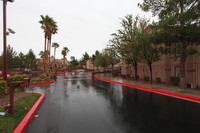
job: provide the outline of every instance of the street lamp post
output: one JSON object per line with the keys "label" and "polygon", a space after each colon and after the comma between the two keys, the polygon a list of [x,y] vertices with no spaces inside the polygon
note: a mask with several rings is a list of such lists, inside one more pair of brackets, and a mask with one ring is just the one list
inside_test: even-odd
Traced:
{"label": "street lamp post", "polygon": [[15,0],[3,0],[3,41],[4,39],[3,48],[4,52],[3,53],[3,61],[4,59],[3,68],[3,79],[6,80],[7,80],[7,41],[6,34],[7,36],[6,29],[7,31],[6,18],[6,7],[7,1],[12,2]]}

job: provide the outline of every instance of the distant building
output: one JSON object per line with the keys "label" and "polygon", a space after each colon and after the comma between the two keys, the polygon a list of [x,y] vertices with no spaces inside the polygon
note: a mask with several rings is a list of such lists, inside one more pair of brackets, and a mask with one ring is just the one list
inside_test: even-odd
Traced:
{"label": "distant building", "polygon": [[96,65],[95,67],[92,61],[93,60],[87,60],[86,63],[86,69],[91,69],[98,70],[102,70],[103,68],[99,66],[97,67]]}
{"label": "distant building", "polygon": [[[50,59],[50,69],[53,70],[58,69],[56,70],[61,70],[67,68],[69,65],[69,63],[67,59],[65,61],[65,66],[64,64],[64,60],[62,59],[55,59],[55,63],[54,60],[54,59],[52,56]],[[44,63],[43,59],[40,58],[36,60],[37,70],[44,70]]]}

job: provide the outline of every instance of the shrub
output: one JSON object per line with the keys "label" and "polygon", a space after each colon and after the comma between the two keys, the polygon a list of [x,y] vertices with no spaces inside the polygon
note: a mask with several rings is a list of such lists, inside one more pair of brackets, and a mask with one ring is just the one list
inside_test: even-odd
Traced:
{"label": "shrub", "polygon": [[159,77],[157,77],[156,80],[158,83],[161,83],[161,78]]}
{"label": "shrub", "polygon": [[144,76],[144,81],[149,81],[150,77],[148,76]]}
{"label": "shrub", "polygon": [[31,79],[30,82],[31,83],[35,82],[35,79]]}
{"label": "shrub", "polygon": [[16,75],[14,76],[15,80],[16,81],[23,81],[24,78],[23,75]]}
{"label": "shrub", "polygon": [[[24,75],[13,75],[15,76],[11,76],[7,77],[7,85],[10,85],[10,82],[17,81],[24,81],[22,80],[28,76]],[[21,85],[17,85],[13,88],[17,88]]]}
{"label": "shrub", "polygon": [[9,86],[10,82],[16,81],[15,80],[15,76],[11,76],[7,77],[7,83]]}
{"label": "shrub", "polygon": [[47,82],[52,81],[52,79],[48,78],[44,80]]}
{"label": "shrub", "polygon": [[0,97],[8,93],[7,90],[7,82],[3,80],[0,80]]}
{"label": "shrub", "polygon": [[171,78],[170,76],[170,81],[172,84],[177,86],[179,84],[180,80],[180,78],[178,77],[172,76]]}
{"label": "shrub", "polygon": [[42,74],[41,76],[40,74],[40,79],[44,79],[43,80],[47,78],[48,77],[44,74]]}
{"label": "shrub", "polygon": [[31,83],[38,82],[48,82],[53,80],[49,78],[42,79],[40,78],[35,78],[37,79],[31,79],[30,83],[31,81]]}

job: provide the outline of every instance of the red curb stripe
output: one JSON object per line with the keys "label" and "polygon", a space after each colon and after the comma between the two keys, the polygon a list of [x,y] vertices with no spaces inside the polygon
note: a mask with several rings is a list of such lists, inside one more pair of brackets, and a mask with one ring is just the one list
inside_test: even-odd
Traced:
{"label": "red curb stripe", "polygon": [[51,84],[55,82],[55,80],[47,82],[45,82],[32,83],[29,84],[31,85],[42,85]]}
{"label": "red curb stripe", "polygon": [[31,109],[26,115],[20,123],[15,129],[12,133],[25,133],[25,132],[27,129],[34,116],[38,110],[40,105],[41,105],[44,100],[45,96],[45,95],[44,93],[40,93],[36,92],[39,94],[41,94],[40,98],[38,100]]}
{"label": "red curb stripe", "polygon": [[161,90],[151,88],[135,85],[130,84],[114,81],[110,80],[96,77],[94,78],[100,80],[107,82],[118,84],[134,88],[146,91],[155,93],[167,96],[174,97],[176,98],[185,100],[195,102],[200,103],[200,98],[198,97],[186,95],[178,93],[172,92]]}
{"label": "red curb stripe", "polygon": [[56,74],[54,75],[61,74],[65,74],[67,72],[59,72],[55,73],[50,73],[52,74]]}

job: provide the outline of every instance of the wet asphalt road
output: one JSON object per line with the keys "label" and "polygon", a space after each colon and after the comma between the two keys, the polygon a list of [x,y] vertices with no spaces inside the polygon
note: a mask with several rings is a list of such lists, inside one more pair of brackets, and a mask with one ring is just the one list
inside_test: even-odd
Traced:
{"label": "wet asphalt road", "polygon": [[32,91],[37,91],[46,93],[46,98],[44,102],[37,113],[38,117],[35,117],[27,131],[27,133],[189,133],[187,132],[196,133],[200,133],[200,127],[199,125],[200,121],[200,105],[196,103],[193,103],[155,94],[150,93],[118,85],[95,80],[94,81],[82,75],[68,75],[67,77],[59,76],[57,81],[55,84],[39,87],[33,87],[29,89]]}

